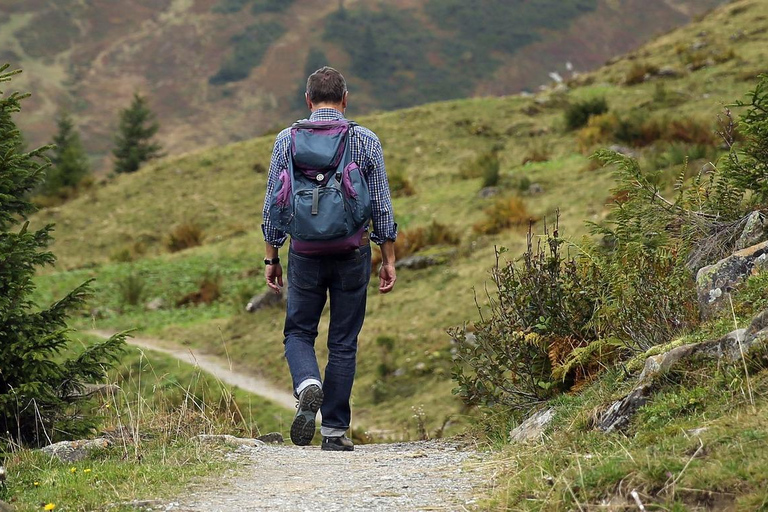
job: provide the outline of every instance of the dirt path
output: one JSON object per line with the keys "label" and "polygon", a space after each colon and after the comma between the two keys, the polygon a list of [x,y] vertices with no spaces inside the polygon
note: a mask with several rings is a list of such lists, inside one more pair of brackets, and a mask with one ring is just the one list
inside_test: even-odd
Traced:
{"label": "dirt path", "polygon": [[[186,347],[177,346],[164,340],[140,337],[126,338],[127,343],[140,349],[156,351],[170,356],[183,362],[198,366],[226,384],[237,387],[265,398],[288,409],[295,409],[295,399],[290,392],[276,387],[269,381],[248,375],[235,372],[227,363],[216,357],[203,354],[199,351]],[[91,330],[86,332],[104,338],[108,338],[113,335],[115,331],[97,330]]]}
{"label": "dirt path", "polygon": [[465,449],[449,440],[356,446],[354,453],[323,452],[317,447],[274,446],[242,447],[232,455],[241,465],[236,471],[216,477],[213,489],[210,480],[192,487],[185,496],[162,507],[167,511],[183,512],[212,511],[391,511],[442,510],[459,511],[473,509],[474,497],[482,486],[489,484],[484,454]]}

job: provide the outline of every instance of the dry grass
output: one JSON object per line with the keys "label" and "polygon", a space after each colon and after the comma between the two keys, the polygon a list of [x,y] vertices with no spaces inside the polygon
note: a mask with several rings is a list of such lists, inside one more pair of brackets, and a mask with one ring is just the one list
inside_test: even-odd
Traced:
{"label": "dry grass", "polygon": [[504,230],[515,227],[517,228],[527,226],[532,222],[536,220],[529,212],[523,199],[517,196],[499,198],[489,207],[484,210],[485,218],[477,223],[473,227],[474,231],[478,233],[488,235],[497,234]]}
{"label": "dry grass", "polygon": [[185,222],[176,226],[167,237],[165,245],[170,252],[176,252],[202,245],[204,238],[204,231],[198,224]]}

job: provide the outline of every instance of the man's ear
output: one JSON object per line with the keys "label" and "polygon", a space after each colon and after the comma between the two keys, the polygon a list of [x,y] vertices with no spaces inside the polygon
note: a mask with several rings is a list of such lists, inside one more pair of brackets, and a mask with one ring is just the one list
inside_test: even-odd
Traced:
{"label": "man's ear", "polygon": [[343,110],[346,110],[347,106],[348,95],[348,91],[345,91],[343,96],[341,105]]}
{"label": "man's ear", "polygon": [[309,98],[307,93],[305,93],[305,101],[308,108],[311,111],[313,107],[312,104],[311,100]]}

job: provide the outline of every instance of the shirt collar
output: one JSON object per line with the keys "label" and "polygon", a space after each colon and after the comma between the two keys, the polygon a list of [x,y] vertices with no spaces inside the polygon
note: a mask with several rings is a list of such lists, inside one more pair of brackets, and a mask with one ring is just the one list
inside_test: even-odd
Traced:
{"label": "shirt collar", "polygon": [[324,121],[339,120],[344,119],[344,115],[339,111],[335,109],[331,108],[320,108],[313,112],[312,113],[309,119],[311,121]]}

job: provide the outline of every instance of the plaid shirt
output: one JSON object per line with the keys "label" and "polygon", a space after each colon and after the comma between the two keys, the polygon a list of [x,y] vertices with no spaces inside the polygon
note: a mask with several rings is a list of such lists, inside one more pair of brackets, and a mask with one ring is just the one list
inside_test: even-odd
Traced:
{"label": "plaid shirt", "polygon": [[[389,186],[385,168],[382,148],[379,139],[372,131],[360,126],[355,126],[350,135],[350,146],[352,157],[364,174],[369,187],[372,209],[373,230],[370,239],[379,245],[388,240],[395,240],[397,233],[397,226],[394,219]],[[273,226],[268,214],[269,202],[281,170],[287,168],[291,141],[290,128],[285,128],[276,138],[270,165],[263,211],[263,220],[262,229],[265,241],[276,247],[281,247],[288,236]],[[311,114],[309,121],[327,121],[343,119],[343,114],[335,109],[321,108]]]}

